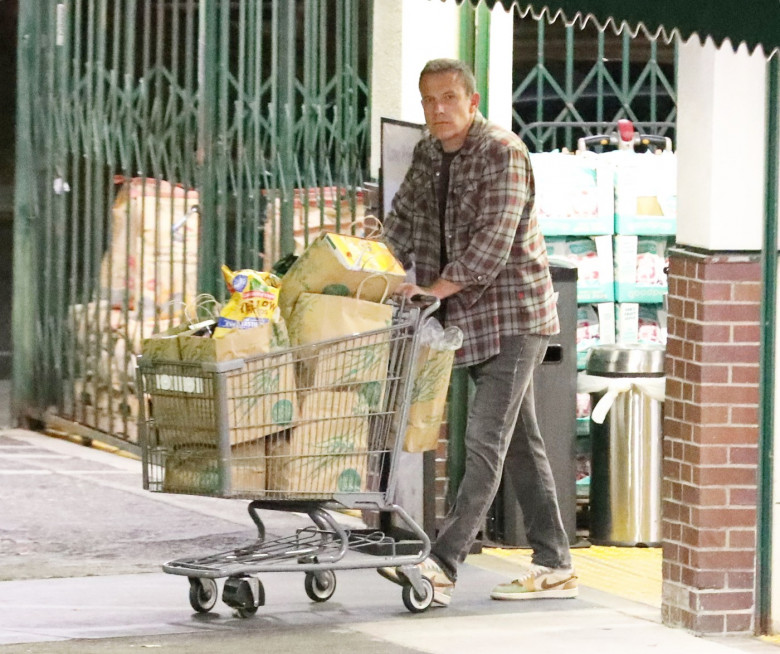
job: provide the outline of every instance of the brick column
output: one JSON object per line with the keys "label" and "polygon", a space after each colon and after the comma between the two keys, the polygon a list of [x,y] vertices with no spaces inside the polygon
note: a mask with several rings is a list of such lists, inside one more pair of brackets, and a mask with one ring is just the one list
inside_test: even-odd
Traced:
{"label": "brick column", "polygon": [[754,626],[757,496],[758,428],[761,269],[758,255],[704,254],[675,248],[670,255],[668,307],[669,313],[666,365],[667,382],[664,415],[663,512],[663,620],[667,625],[683,627],[701,635],[752,631]]}

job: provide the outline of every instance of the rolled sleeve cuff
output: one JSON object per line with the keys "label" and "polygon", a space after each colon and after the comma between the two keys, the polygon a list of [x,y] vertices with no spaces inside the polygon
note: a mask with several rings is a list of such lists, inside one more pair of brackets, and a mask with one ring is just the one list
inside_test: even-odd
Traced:
{"label": "rolled sleeve cuff", "polygon": [[441,273],[441,277],[462,287],[467,287],[475,285],[483,285],[488,284],[491,280],[487,275],[476,273],[470,270],[460,262],[451,262],[445,266]]}
{"label": "rolled sleeve cuff", "polygon": [[458,285],[462,288],[457,294],[459,302],[466,308],[470,307],[481,297],[485,290],[494,279],[483,273],[476,273],[468,269],[462,263],[454,262],[449,264],[443,269],[441,277],[446,280]]}

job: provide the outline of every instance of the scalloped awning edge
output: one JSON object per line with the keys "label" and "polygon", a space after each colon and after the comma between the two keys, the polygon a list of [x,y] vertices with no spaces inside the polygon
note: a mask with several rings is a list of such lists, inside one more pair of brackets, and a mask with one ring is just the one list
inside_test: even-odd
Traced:
{"label": "scalloped awning edge", "polygon": [[[724,15],[722,25],[716,26],[703,18],[700,26],[685,25],[681,28],[673,17],[675,11],[670,8],[670,18],[657,26],[647,26],[658,24],[658,15],[664,11],[655,8],[655,14],[650,21],[629,19],[617,17],[600,18],[586,9],[574,12],[558,3],[548,1],[543,4],[524,0],[486,0],[488,6],[502,5],[507,11],[514,7],[522,17],[530,16],[537,20],[544,20],[548,22],[563,21],[568,24],[583,27],[592,24],[602,31],[609,29],[618,34],[626,32],[634,37],[641,33],[651,39],[661,39],[667,43],[677,38],[687,41],[695,37],[702,45],[709,39],[719,48],[728,43],[735,52],[743,43],[751,54],[760,47],[767,57],[780,47],[780,28],[773,39],[769,40],[757,32],[753,37],[744,33],[744,29],[733,32],[728,22],[728,17]],[[765,20],[780,24],[780,3],[777,3],[774,16],[764,16]],[[634,8],[629,0],[625,0],[627,6],[640,15],[645,2],[639,2]],[[596,0],[584,3],[592,8]],[[480,0],[469,0],[474,5],[478,5]],[[774,30],[767,29],[763,31],[775,34]],[[576,2],[569,2],[565,5],[576,5]]]}

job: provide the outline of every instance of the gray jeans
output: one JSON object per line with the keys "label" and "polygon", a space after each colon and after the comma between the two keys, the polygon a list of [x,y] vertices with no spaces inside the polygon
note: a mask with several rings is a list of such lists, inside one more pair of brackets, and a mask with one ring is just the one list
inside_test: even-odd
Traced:
{"label": "gray jeans", "polygon": [[464,475],[454,503],[430,553],[451,579],[456,580],[458,564],[465,560],[498,490],[505,461],[518,474],[513,474],[515,493],[522,509],[526,534],[533,551],[532,563],[554,568],[569,567],[571,563],[568,541],[561,519],[554,481],[536,418],[533,387],[533,372],[543,359],[549,337],[536,335],[502,337],[500,354],[468,369],[476,388],[469,413],[465,437],[466,458]]}

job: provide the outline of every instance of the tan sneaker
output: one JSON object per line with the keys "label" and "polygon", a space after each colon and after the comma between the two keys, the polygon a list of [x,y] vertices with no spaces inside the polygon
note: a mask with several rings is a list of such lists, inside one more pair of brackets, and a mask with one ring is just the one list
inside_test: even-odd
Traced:
{"label": "tan sneaker", "polygon": [[555,569],[532,564],[526,573],[512,582],[496,586],[491,593],[491,598],[499,600],[519,600],[549,598],[575,598],[578,593],[578,585],[577,578],[572,568],[559,568]]}
{"label": "tan sneaker", "polygon": [[[434,591],[433,602],[442,606],[449,606],[455,585],[433,559],[428,558],[416,565],[422,575],[431,581]],[[408,581],[404,574],[403,568],[395,568],[402,584]]]}

